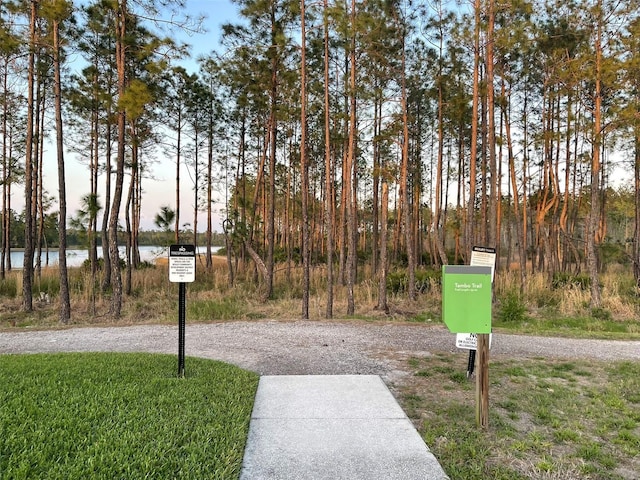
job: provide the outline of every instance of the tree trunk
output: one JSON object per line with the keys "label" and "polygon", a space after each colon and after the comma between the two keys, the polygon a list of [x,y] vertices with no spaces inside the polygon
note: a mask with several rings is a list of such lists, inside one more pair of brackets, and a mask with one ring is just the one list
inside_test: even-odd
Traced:
{"label": "tree trunk", "polygon": [[309,252],[310,248],[308,208],[309,188],[309,175],[307,161],[307,118],[306,107],[307,103],[306,82],[306,39],[305,0],[301,0],[301,94],[301,134],[300,157],[301,191],[302,225],[302,236],[301,249],[303,269],[302,315],[302,319],[309,319],[309,300],[310,278]]}
{"label": "tree trunk", "polygon": [[[123,291],[118,244],[118,224],[124,184],[126,125],[126,113],[123,105],[119,105],[117,113],[117,130],[118,134],[117,145],[116,176],[110,215],[109,216],[109,252],[112,268],[111,278],[112,284],[112,292],[110,313],[115,319],[120,318],[123,298]],[[119,0],[116,13],[116,61],[118,93],[119,98],[123,98],[126,88],[126,76],[125,72],[126,60],[126,19],[128,15],[126,0]]]}
{"label": "tree trunk", "polygon": [[[211,109],[209,116],[207,128],[207,177],[206,181],[207,199],[207,206],[206,210],[207,214],[206,245],[206,266],[207,270],[211,271],[213,267],[212,254],[212,238],[213,228],[212,224],[213,208],[213,180],[212,178],[213,162],[214,121]],[[225,168],[225,177],[226,179],[227,172]],[[228,206],[228,201],[224,203]]]}
{"label": "tree trunk", "polygon": [[[524,252],[525,257],[522,261],[526,266],[528,258],[528,224],[528,183],[529,185],[528,173],[529,163],[528,152],[526,149],[523,153],[522,182],[522,236],[519,240],[523,243],[521,252]],[[528,145],[529,140],[527,124],[528,120],[528,91],[525,95],[523,107],[524,116],[523,121],[523,141],[524,145]]]}
{"label": "tree trunk", "polygon": [[347,225],[346,246],[347,250],[346,267],[347,297],[347,315],[353,315],[355,311],[355,303],[354,290],[356,275],[356,267],[357,255],[355,250],[357,246],[357,239],[355,198],[353,198],[353,183],[354,177],[351,172],[355,172],[357,124],[356,98],[356,0],[351,0],[350,22],[352,33],[349,56],[349,103],[349,120],[348,147],[344,169],[347,174],[342,176],[346,181],[345,187],[345,202],[347,218]]}
{"label": "tree trunk", "polygon": [[[133,257],[134,241],[134,230],[131,219],[132,215],[136,185],[136,172],[138,171],[137,150],[134,139],[134,145],[132,150],[131,173],[129,186],[125,203],[125,211],[126,245],[126,259],[125,274],[124,291],[126,295],[131,295],[132,291],[132,270],[134,263]],[[132,137],[135,137],[135,128],[132,124],[130,130]]]}
{"label": "tree trunk", "polygon": [[469,166],[469,197],[467,207],[466,232],[466,246],[465,251],[467,259],[470,259],[471,251],[474,244],[474,225],[476,193],[476,166],[477,154],[479,97],[480,93],[479,82],[480,56],[480,30],[481,0],[474,0],[474,7],[475,16],[474,29],[474,57],[473,80],[472,114],[471,137],[470,155]]}
{"label": "tree trunk", "polygon": [[388,216],[389,188],[385,173],[382,177],[381,194],[381,218],[380,233],[378,281],[378,302],[376,308],[389,314],[389,309],[387,297],[387,283],[388,263],[387,254],[388,236],[387,232]]}
{"label": "tree trunk", "polygon": [[278,72],[279,66],[278,37],[281,33],[279,28],[279,24],[276,20],[276,3],[272,2],[270,14],[271,26],[271,47],[269,51],[271,58],[270,112],[271,119],[269,133],[270,144],[269,163],[269,172],[268,209],[266,217],[267,223],[266,242],[267,240],[267,259],[266,298],[271,298],[273,294],[274,274],[275,221],[275,208],[276,200],[275,196],[276,174],[277,134],[278,119],[276,111],[278,107]]}
{"label": "tree trunk", "polygon": [[35,205],[34,218],[37,224],[34,224],[35,244],[35,275],[39,285],[41,282],[41,278],[44,223],[44,188],[42,184],[44,159],[43,157],[44,147],[45,117],[45,112],[46,87],[43,85],[44,79],[38,81],[38,98],[43,99],[37,103],[42,105],[40,109],[40,122],[37,130],[38,134],[38,149],[36,155],[37,161],[33,172],[37,172],[34,182],[36,186],[34,193],[34,205]]}
{"label": "tree trunk", "polygon": [[0,226],[2,232],[0,264],[0,279],[5,280],[6,272],[10,267],[10,218],[11,214],[10,205],[10,193],[11,171],[12,167],[10,159],[12,153],[9,148],[10,137],[8,116],[9,114],[9,99],[8,80],[9,56],[7,56],[3,64],[2,79],[3,94],[2,133],[2,176],[1,180],[2,184],[2,223]]}
{"label": "tree trunk", "polygon": [[59,21],[55,20],[53,24],[53,56],[54,78],[55,114],[56,136],[56,145],[58,169],[58,182],[59,214],[58,225],[59,255],[58,259],[59,269],[60,291],[59,320],[66,325],[71,317],[70,297],[66,257],[67,240],[66,233],[66,216],[67,212],[66,193],[64,151],[62,109],[62,98],[60,52]]}
{"label": "tree trunk", "polygon": [[264,262],[249,242],[245,242],[244,246],[249,254],[253,260],[259,272],[262,274],[263,278],[266,278],[268,274],[268,270]]}
{"label": "tree trunk", "polygon": [[[379,252],[379,247],[380,197],[381,156],[380,147],[380,134],[382,130],[382,115],[383,100],[381,94],[376,94],[374,101],[373,138],[372,143],[373,170],[372,174],[373,179],[372,205],[373,203],[372,220],[372,271],[374,274],[378,272]],[[377,92],[381,89],[377,86],[374,90]]]}
{"label": "tree trunk", "polygon": [[25,237],[23,271],[22,277],[23,309],[28,312],[33,310],[32,288],[33,274],[34,242],[33,229],[34,222],[33,213],[33,190],[35,186],[33,180],[33,151],[35,122],[34,113],[35,56],[36,38],[36,27],[38,4],[37,0],[31,0],[28,64],[27,118],[26,135],[25,168]]}
{"label": "tree trunk", "polygon": [[324,15],[323,19],[324,37],[324,107],[325,153],[324,157],[325,161],[325,227],[326,233],[327,297],[325,317],[329,319],[333,317],[333,310],[334,272],[333,265],[334,243],[334,196],[331,142],[330,120],[331,116],[330,107],[329,76],[329,40],[328,17],[328,0],[324,0]]}
{"label": "tree trunk", "polygon": [[[101,236],[103,256],[103,276],[101,288],[103,292],[107,292],[112,284],[111,280],[112,266],[109,245],[109,227],[110,225],[109,216],[111,201],[111,185],[112,165],[111,161],[112,155],[111,142],[112,124],[108,118],[106,123],[106,135],[105,142],[106,146],[105,159],[105,206],[103,214],[101,230]],[[109,119],[112,116],[108,115]]]}
{"label": "tree trunk", "polygon": [[402,91],[401,95],[403,123],[403,131],[402,154],[401,177],[402,193],[403,215],[406,241],[407,263],[407,292],[408,298],[412,301],[416,299],[415,271],[416,267],[415,250],[413,224],[411,220],[411,206],[409,196],[409,146],[408,115],[406,83],[405,33],[403,31],[402,36],[401,68],[402,82]]}
{"label": "tree trunk", "polygon": [[[41,274],[42,243],[41,228],[43,215],[42,202],[43,195],[42,174],[44,143],[45,121],[45,115],[47,103],[47,97],[46,92],[49,79],[49,72],[44,72],[41,66],[39,59],[36,65],[36,88],[35,99],[36,109],[34,113],[35,124],[34,135],[34,150],[32,154],[33,165],[32,170],[33,177],[32,184],[32,198],[31,202],[32,210],[32,237],[34,242],[33,246],[34,254],[35,276],[40,286]],[[46,54],[42,46],[38,46],[38,59]]]}
{"label": "tree trunk", "polygon": [[198,234],[198,223],[199,201],[199,184],[200,180],[199,161],[199,150],[198,129],[195,125],[194,152],[194,209],[193,213],[194,217],[193,224],[193,244],[196,248],[197,253],[198,240],[197,242]]}
{"label": "tree trunk", "polygon": [[[90,143],[90,198],[97,202],[98,196],[99,158],[99,109],[97,105],[93,105],[91,110]],[[97,211],[92,211],[88,228],[88,234],[90,238],[89,254],[89,258],[91,273],[91,311],[93,316],[95,313],[95,286],[98,267],[97,242]],[[92,76],[93,88],[94,92],[98,92],[98,74],[97,69]]]}
{"label": "tree trunk", "polygon": [[640,288],[640,128],[636,125],[635,129],[634,150],[634,164],[635,208],[635,227],[633,243],[633,270],[637,289]]}
{"label": "tree trunk", "polygon": [[591,283],[591,308],[597,308],[601,306],[601,288],[599,282],[597,243],[600,209],[600,170],[601,166],[600,151],[602,139],[601,127],[602,123],[602,53],[602,5],[600,0],[597,3],[598,17],[596,21],[595,58],[595,75],[594,110],[593,114],[594,118],[592,137],[591,189],[591,203],[588,224],[588,234],[586,240],[587,262],[589,275]]}
{"label": "tree trunk", "polygon": [[487,89],[488,131],[487,139],[489,154],[489,172],[490,176],[489,197],[489,220],[488,225],[489,233],[488,238],[489,246],[496,248],[496,269],[499,265],[500,251],[498,224],[498,199],[499,181],[496,154],[495,100],[494,79],[494,44],[495,4],[494,0],[488,0],[488,31],[486,53]]}
{"label": "tree trunk", "polygon": [[182,109],[178,108],[177,127],[176,161],[175,194],[176,207],[175,212],[174,239],[175,244],[180,244],[180,208],[181,204],[180,200],[181,180],[180,172],[181,162],[181,153],[182,128],[181,124],[182,120]]}
{"label": "tree trunk", "polygon": [[438,78],[437,85],[438,95],[437,118],[437,141],[438,145],[437,156],[437,162],[435,186],[435,205],[432,226],[432,236],[434,244],[432,248],[432,252],[437,252],[439,258],[434,257],[432,261],[435,267],[442,265],[447,264],[447,259],[444,247],[444,234],[446,223],[442,218],[442,200],[444,141],[444,114],[445,104],[443,96],[444,83],[443,72],[443,63],[445,32],[441,17],[439,22],[438,71]]}

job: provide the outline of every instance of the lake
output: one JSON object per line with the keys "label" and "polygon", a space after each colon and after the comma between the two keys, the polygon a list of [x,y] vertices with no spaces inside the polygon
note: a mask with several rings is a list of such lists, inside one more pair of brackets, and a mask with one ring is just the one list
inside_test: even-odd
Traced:
{"label": "lake", "polygon": [[[139,249],[141,260],[153,263],[160,257],[168,257],[168,247],[154,246],[140,246]],[[82,265],[84,261],[88,259],[88,250],[84,249],[67,249],[67,267],[77,267]],[[24,259],[23,250],[10,251],[11,252],[11,263],[13,269],[19,269],[23,267]],[[50,249],[48,255],[48,266],[58,265],[58,249]],[[41,265],[46,267],[46,253],[43,249],[41,260]],[[200,254],[206,254],[206,246],[199,246],[196,251]],[[120,254],[121,258],[126,258],[126,251],[125,247],[119,247]],[[212,249],[212,254],[216,254],[222,248],[214,246]],[[102,248],[98,248],[98,256],[102,258]]]}

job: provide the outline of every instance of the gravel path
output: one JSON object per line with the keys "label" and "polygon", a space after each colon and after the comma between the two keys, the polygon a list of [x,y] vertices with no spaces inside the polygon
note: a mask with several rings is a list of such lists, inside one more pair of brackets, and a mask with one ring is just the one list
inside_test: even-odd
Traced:
{"label": "gravel path", "polygon": [[[186,355],[225,361],[264,375],[293,374],[379,374],[388,382],[406,373],[405,359],[410,356],[425,356],[435,352],[466,352],[456,349],[454,336],[443,327],[433,326],[355,322],[279,321],[252,321],[186,325]],[[177,326],[142,325],[125,327],[89,327],[39,331],[0,332],[0,353],[74,352],[95,351],[177,353]],[[586,358],[602,360],[640,360],[640,341],[589,340],[493,334],[491,357],[547,357],[573,359]]]}

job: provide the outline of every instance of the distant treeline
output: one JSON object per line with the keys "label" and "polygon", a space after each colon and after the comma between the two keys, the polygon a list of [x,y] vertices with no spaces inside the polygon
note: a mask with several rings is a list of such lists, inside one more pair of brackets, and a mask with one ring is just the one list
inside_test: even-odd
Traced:
{"label": "distant treeline", "polygon": [[[45,215],[43,226],[43,233],[41,237],[42,248],[58,248],[58,240],[57,213]],[[174,243],[174,233],[154,230],[144,231],[139,232],[139,246],[162,246]],[[10,248],[20,249],[24,247],[24,237],[25,231],[23,215],[18,215],[11,210]],[[67,243],[69,248],[88,248],[89,244],[86,230],[75,228],[67,228]],[[212,246],[224,246],[224,234],[215,232],[212,235]],[[206,245],[205,232],[197,234],[197,245]],[[184,231],[185,243],[191,243],[193,239],[193,231]],[[126,239],[125,232],[123,231],[119,235],[120,241],[123,245]],[[101,247],[101,238],[98,234],[96,238],[97,246]]]}

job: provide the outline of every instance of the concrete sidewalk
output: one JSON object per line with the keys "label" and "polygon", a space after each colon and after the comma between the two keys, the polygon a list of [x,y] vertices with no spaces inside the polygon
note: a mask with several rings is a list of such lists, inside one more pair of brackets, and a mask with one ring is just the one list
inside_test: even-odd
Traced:
{"label": "concrete sidewalk", "polygon": [[340,376],[261,376],[255,402],[240,480],[339,480],[439,480],[448,478],[386,386],[378,376],[345,375]]}

